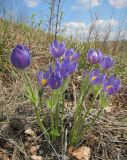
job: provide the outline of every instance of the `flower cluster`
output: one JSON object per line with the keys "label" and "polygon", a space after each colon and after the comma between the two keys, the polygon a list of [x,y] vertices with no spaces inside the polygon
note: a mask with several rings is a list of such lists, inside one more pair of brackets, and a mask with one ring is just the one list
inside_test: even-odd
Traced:
{"label": "flower cluster", "polygon": [[[65,42],[59,43],[55,39],[49,47],[51,53],[55,60],[55,65],[50,64],[50,65],[46,72],[39,71],[37,75],[37,80],[40,87],[38,93],[46,87],[51,87],[52,91],[51,97],[45,102],[50,110],[50,117],[51,127],[49,127],[48,132],[43,122],[40,114],[41,112],[43,116],[46,123],[46,116],[43,110],[42,100],[41,98],[42,94],[36,94],[36,92],[31,84],[30,79],[25,70],[30,64],[31,58],[29,50],[26,46],[22,45],[17,45],[12,51],[10,58],[11,63],[18,69],[24,70],[24,74],[28,87],[29,87],[28,96],[33,103],[37,120],[41,130],[43,131],[46,137],[50,140],[50,136],[52,140],[58,137],[63,133],[64,129],[64,119],[65,115],[64,110],[64,103],[62,102],[64,99],[64,95],[65,91],[68,86],[68,81],[64,81],[66,83],[62,83],[64,79],[66,79],[75,72],[78,66],[78,61],[81,53],[75,52],[74,53],[74,49],[67,49]],[[90,72],[86,70],[83,75],[82,86],[79,92],[79,96],[77,95],[76,109],[73,115],[73,121],[71,130],[69,134],[71,136],[69,137],[70,141],[69,144],[73,145],[77,144],[82,139],[82,135],[85,135],[94,123],[99,116],[103,110],[107,105],[108,98],[107,94],[111,95],[117,93],[120,89],[121,84],[119,79],[118,79],[113,75],[107,78],[106,72],[114,65],[115,61],[109,56],[104,55],[100,50],[95,51],[94,49],[90,49],[88,53],[87,58],[92,68]],[[95,117],[85,126],[85,130],[83,130],[85,122],[87,121],[90,112],[98,95],[99,93],[99,103],[101,107],[98,111]],[[95,89],[94,99],[88,107],[86,113],[82,115],[82,111],[85,109],[83,104],[86,96],[93,91],[93,88]],[[99,85],[99,87],[92,87],[92,85]],[[54,91],[52,90],[60,88],[60,90]],[[39,103],[40,107],[37,107]],[[108,94],[103,93],[105,92]]]}
{"label": "flower cluster", "polygon": [[[42,88],[48,86],[52,89],[58,89],[62,84],[63,79],[67,78],[68,76],[73,74],[76,70],[78,65],[78,61],[80,54],[81,53],[76,53],[75,54],[74,49],[67,49],[66,46],[65,42],[60,43],[59,44],[57,40],[54,40],[50,46],[49,46],[51,54],[55,59],[56,65],[55,63],[55,68],[50,65],[49,69],[44,73],[40,70],[37,76],[38,83]],[[95,69],[94,69],[90,72],[89,79],[91,84],[94,85],[98,84],[102,84],[105,92],[110,95],[115,93],[119,91],[120,89],[120,80],[116,79],[113,75],[107,79],[106,80],[106,75],[104,73],[101,73],[99,68]],[[23,69],[27,68],[30,64],[31,60],[31,58],[29,50],[26,46],[22,45],[17,45],[12,51],[10,58],[11,62],[15,67],[19,69]],[[90,49],[87,56],[87,59],[91,65],[98,64],[101,68],[102,72],[109,69],[115,64],[115,62],[110,56],[104,55],[103,54],[100,50],[95,51],[94,49]],[[63,60],[62,62],[61,60],[61,56]]]}
{"label": "flower cluster", "polygon": [[99,64],[99,65],[101,68],[103,72],[103,73],[101,73],[99,68],[95,69],[93,69],[90,73],[89,77],[90,81],[90,83],[94,85],[97,84],[102,84],[103,86],[104,91],[109,95],[111,95],[118,92],[120,89],[120,80],[115,78],[114,74],[113,76],[112,74],[108,79],[107,81],[106,76],[106,74],[104,74],[105,69],[106,70],[111,68],[114,64],[115,63],[113,59],[109,56],[107,56],[103,55],[101,51],[99,50],[95,51],[92,49],[90,49],[88,53],[87,59],[89,62],[89,63],[93,65],[94,64]]}
{"label": "flower cluster", "polygon": [[[48,86],[52,89],[58,89],[62,84],[63,79],[67,78],[68,76],[73,74],[76,70],[78,65],[78,61],[80,54],[81,53],[76,53],[75,54],[74,49],[66,49],[65,41],[64,43],[63,41],[60,45],[55,39],[50,46],[50,51],[52,55],[55,59],[56,64],[54,69],[50,64],[50,66],[49,68],[44,74],[41,70],[38,74],[37,77],[38,83],[41,87],[45,87]],[[63,59],[63,61],[60,60],[61,56]]]}

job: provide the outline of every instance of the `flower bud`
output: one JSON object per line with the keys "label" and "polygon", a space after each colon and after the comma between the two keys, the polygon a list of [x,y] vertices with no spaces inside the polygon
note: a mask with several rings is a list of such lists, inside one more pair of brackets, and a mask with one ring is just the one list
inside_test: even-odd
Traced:
{"label": "flower bud", "polygon": [[31,56],[29,50],[26,46],[22,45],[17,45],[12,51],[10,58],[11,63],[17,68],[19,69],[23,69],[27,68],[30,64],[31,60]]}

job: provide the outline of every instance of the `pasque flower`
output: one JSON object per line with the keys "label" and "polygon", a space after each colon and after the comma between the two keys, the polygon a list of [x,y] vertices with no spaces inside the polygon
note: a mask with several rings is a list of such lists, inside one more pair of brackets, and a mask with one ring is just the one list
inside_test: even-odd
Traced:
{"label": "pasque flower", "polygon": [[69,59],[71,62],[78,61],[80,54],[79,52],[75,53],[74,50],[75,49],[68,49],[67,51],[66,49],[65,55],[65,59]]}
{"label": "pasque flower", "polygon": [[31,56],[29,50],[26,46],[22,45],[17,45],[12,51],[10,58],[11,63],[17,68],[19,69],[23,69],[27,68],[30,64],[31,60]]}
{"label": "pasque flower", "polygon": [[90,49],[88,52],[87,58],[91,65],[92,64],[96,64],[101,61],[101,60],[103,57],[103,55],[101,51],[100,50],[94,51],[94,49]]}
{"label": "pasque flower", "polygon": [[48,83],[50,76],[50,71],[48,70],[44,73],[41,71],[38,72],[37,79],[39,85],[43,87],[45,87],[49,84]]}
{"label": "pasque flower", "polygon": [[56,62],[56,66],[54,70],[53,69],[51,65],[50,66],[48,70],[44,73],[41,71],[40,70],[37,76],[37,80],[39,85],[43,87],[49,86],[51,89],[57,89],[61,86],[62,82],[61,70],[61,66],[59,62],[57,60]]}
{"label": "pasque flower", "polygon": [[62,56],[65,52],[66,51],[66,47],[65,42],[62,42],[60,45],[57,40],[54,40],[50,46],[50,51],[54,58],[58,58]]}
{"label": "pasque flower", "polygon": [[96,69],[92,70],[92,71],[89,76],[90,83],[94,85],[97,84],[101,84],[106,78],[104,74],[100,74],[100,70],[99,69]]}
{"label": "pasque flower", "polygon": [[104,69],[107,69],[111,68],[114,64],[115,63],[113,59],[109,56],[104,56],[102,60],[99,62],[100,66]]}
{"label": "pasque flower", "polygon": [[61,67],[61,74],[63,78],[63,79],[69,76],[68,69],[69,69],[69,65],[70,61],[68,59],[64,59],[62,62]]}
{"label": "pasque flower", "polygon": [[49,81],[49,85],[51,89],[57,89],[62,85],[62,81],[63,79],[61,73],[61,66],[59,62],[57,60],[56,62],[56,66],[54,72],[51,66],[50,67],[51,77],[50,75]]}
{"label": "pasque flower", "polygon": [[103,82],[103,88],[105,92],[109,95],[111,95],[118,92],[120,89],[121,83],[120,85],[120,80],[115,78],[115,76],[110,76],[108,80]]}
{"label": "pasque flower", "polygon": [[77,68],[78,64],[78,60],[80,55],[79,53],[74,53],[74,50],[73,49],[69,49],[71,50],[67,50],[65,53],[65,56],[61,66],[61,74],[63,78],[65,78],[74,73]]}

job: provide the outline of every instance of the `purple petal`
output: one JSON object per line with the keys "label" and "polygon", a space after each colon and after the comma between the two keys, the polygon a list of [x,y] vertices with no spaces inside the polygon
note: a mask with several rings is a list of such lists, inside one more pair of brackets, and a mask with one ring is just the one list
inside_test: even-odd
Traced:
{"label": "purple petal", "polygon": [[17,68],[19,69],[23,69],[27,68],[30,64],[31,60],[31,58],[29,50],[26,46],[22,45],[17,45],[12,51],[10,58],[11,63]]}
{"label": "purple petal", "polygon": [[99,60],[100,62],[103,58],[103,54],[98,48],[97,52]]}
{"label": "purple petal", "polygon": [[59,77],[53,75],[50,77],[49,84],[50,88],[53,89],[57,89],[61,86],[62,82],[62,78],[61,80]]}
{"label": "purple petal", "polygon": [[70,75],[76,71],[78,64],[77,62],[72,62],[74,63],[70,63],[68,70],[68,74]]}
{"label": "purple petal", "polygon": [[73,54],[73,55],[71,59],[71,61],[77,61],[79,59],[80,53],[77,53]]}
{"label": "purple petal", "polygon": [[105,77],[105,75],[104,74],[100,75],[100,70],[99,69],[95,69],[90,73],[89,78],[91,84],[100,84],[104,81]]}
{"label": "purple petal", "polygon": [[107,86],[109,84],[114,84],[115,80],[115,76],[113,75],[109,77],[107,82]]}
{"label": "purple petal", "polygon": [[58,48],[59,46],[59,44],[57,40],[54,40],[52,44],[53,47]]}
{"label": "purple petal", "polygon": [[95,64],[98,63],[99,59],[99,57],[97,53],[98,52],[96,52],[92,49],[90,50],[89,50],[87,58],[88,60],[91,64]]}
{"label": "purple petal", "polygon": [[63,78],[64,78],[68,77],[69,73],[68,75],[69,62],[69,60],[68,59],[64,59],[61,66],[61,74]]}
{"label": "purple petal", "polygon": [[116,80],[115,83],[115,91],[118,92],[119,91],[121,87],[120,80]]}
{"label": "purple petal", "polygon": [[92,77],[93,76],[98,76],[100,72],[99,68],[97,69],[95,69],[91,71],[90,76],[90,80]]}
{"label": "purple petal", "polygon": [[65,54],[65,58],[70,58],[68,57],[72,56],[74,50],[73,49],[69,49],[67,50],[66,50]]}
{"label": "purple petal", "polygon": [[111,95],[115,92],[115,88],[113,87],[109,88],[111,89],[106,90],[107,94]]}
{"label": "purple petal", "polygon": [[94,49],[90,49],[88,52],[87,59],[91,59],[90,58],[92,55],[94,51]]}
{"label": "purple petal", "polygon": [[60,45],[57,40],[54,40],[50,46],[49,44],[50,51],[54,58],[58,58],[63,55],[66,49],[65,42],[62,42]]}
{"label": "purple petal", "polygon": [[114,60],[109,56],[105,56],[100,62],[100,64],[99,62],[100,66],[104,69],[108,69],[111,68],[114,64]]}
{"label": "purple petal", "polygon": [[106,80],[103,84],[103,88],[105,92],[109,95],[113,94],[115,91],[115,87],[112,85],[107,83],[107,82]]}
{"label": "purple petal", "polygon": [[108,80],[106,81],[104,81],[103,86],[104,91],[108,94],[111,95],[119,91],[120,89],[120,80],[115,79],[115,76],[110,76]]}
{"label": "purple petal", "polygon": [[43,72],[41,71],[39,71],[37,75],[37,81],[39,85],[41,85],[41,81],[43,77]]}
{"label": "purple petal", "polygon": [[102,84],[105,80],[106,82],[106,75],[104,74],[103,73],[100,77],[100,81]]}

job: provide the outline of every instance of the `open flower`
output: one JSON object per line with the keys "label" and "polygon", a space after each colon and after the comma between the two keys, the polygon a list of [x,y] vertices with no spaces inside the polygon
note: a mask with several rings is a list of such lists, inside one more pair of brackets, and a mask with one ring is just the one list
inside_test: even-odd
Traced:
{"label": "open flower", "polygon": [[116,79],[115,76],[111,76],[111,78],[110,76],[108,80],[103,82],[103,88],[105,92],[109,95],[111,95],[118,92],[120,89],[121,83],[120,85],[120,80]]}
{"label": "open flower", "polygon": [[69,66],[69,62],[70,63],[68,59],[64,59],[62,62],[61,67],[61,74],[63,78],[63,79],[69,76],[68,70]]}
{"label": "open flower", "polygon": [[50,46],[50,51],[54,58],[58,58],[62,56],[65,52],[66,51],[66,47],[65,42],[62,42],[60,45],[57,40],[54,40]]}
{"label": "open flower", "polygon": [[99,62],[100,66],[104,69],[107,69],[111,68],[114,64],[115,63],[113,59],[109,56],[104,56],[102,60]]}
{"label": "open flower", "polygon": [[74,49],[68,49],[65,53],[65,59],[69,59],[71,62],[78,61],[80,54],[79,52],[75,53],[74,54]]}
{"label": "open flower", "polygon": [[37,76],[37,80],[39,85],[43,87],[45,87],[49,84],[48,83],[50,76],[50,71],[48,70],[44,73],[41,71],[40,70]]}
{"label": "open flower", "polygon": [[53,70],[51,66],[50,67],[51,75],[49,79],[49,85],[51,89],[58,89],[62,84],[62,79],[63,81],[61,74],[61,66],[59,62],[57,60],[56,65],[56,67],[54,71]]}
{"label": "open flower", "polygon": [[94,51],[94,49],[90,49],[88,53],[87,58],[91,65],[92,64],[96,64],[100,62],[103,57],[103,55],[101,51],[100,50]]}
{"label": "open flower", "polygon": [[12,51],[10,58],[11,63],[17,68],[19,69],[23,69],[27,68],[30,64],[31,60],[31,58],[29,50],[26,46],[22,45],[17,45]]}
{"label": "open flower", "polygon": [[99,69],[95,69],[90,73],[89,77],[90,83],[94,85],[97,84],[101,84],[106,78],[104,74],[100,74],[100,70]]}
{"label": "open flower", "polygon": [[73,49],[69,49],[71,50],[67,50],[65,53],[65,56],[61,66],[61,74],[63,78],[65,78],[72,74],[76,71],[78,65],[78,61],[80,54],[78,53],[74,53],[74,50]]}

